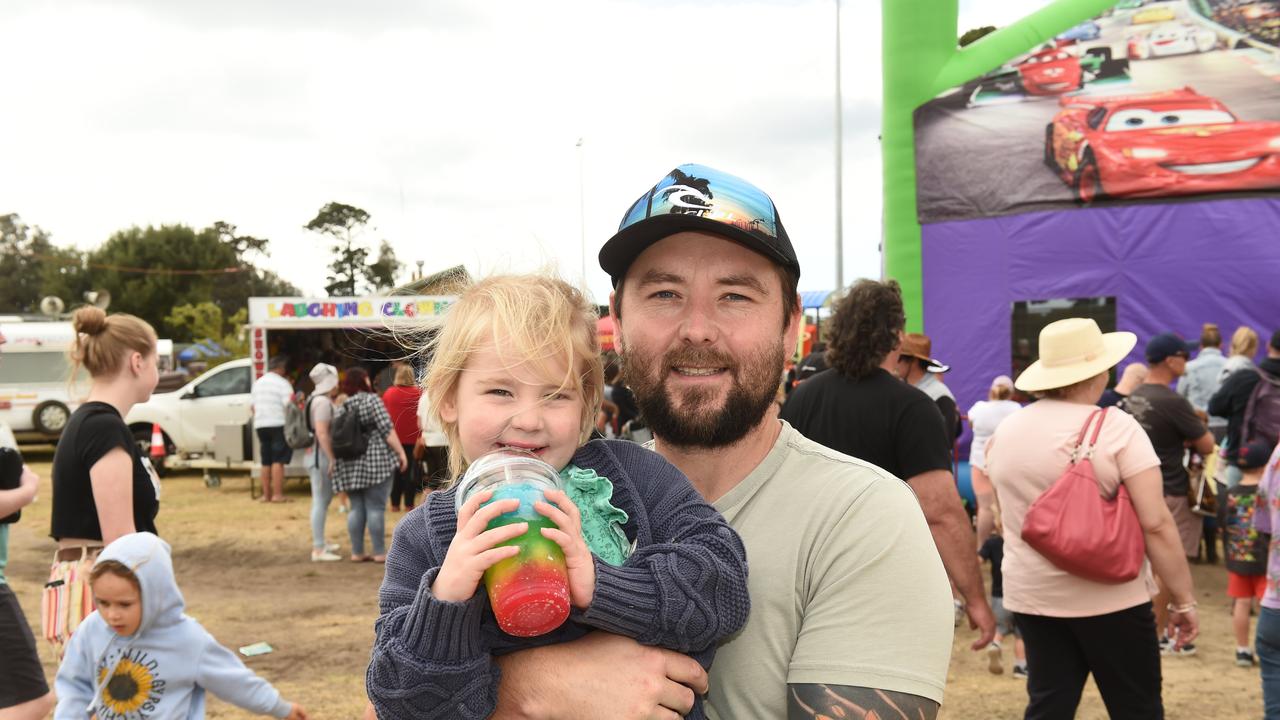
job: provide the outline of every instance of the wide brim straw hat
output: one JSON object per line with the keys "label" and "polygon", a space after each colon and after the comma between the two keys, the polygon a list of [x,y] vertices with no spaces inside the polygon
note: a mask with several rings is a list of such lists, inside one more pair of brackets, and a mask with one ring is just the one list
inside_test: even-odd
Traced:
{"label": "wide brim straw hat", "polygon": [[1134,333],[1122,331],[1103,334],[1094,319],[1069,318],[1051,323],[1042,329],[1039,336],[1039,359],[1020,374],[1014,384],[1017,389],[1026,392],[1037,392],[1063,387],[1086,380],[1118,364],[1136,346],[1137,338]]}

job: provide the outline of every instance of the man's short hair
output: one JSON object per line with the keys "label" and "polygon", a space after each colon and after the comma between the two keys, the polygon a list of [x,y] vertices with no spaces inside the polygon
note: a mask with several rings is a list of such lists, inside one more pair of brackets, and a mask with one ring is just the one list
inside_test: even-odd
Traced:
{"label": "man's short hair", "polygon": [[900,334],[905,326],[905,314],[900,287],[895,280],[881,281],[862,279],[857,281],[837,304],[829,326],[830,332],[827,360],[828,365],[847,377],[857,380],[870,375],[899,344]]}
{"label": "man's short hair", "polygon": [[290,360],[287,355],[280,354],[273,356],[269,359],[268,370],[274,371],[274,370],[286,368]]}

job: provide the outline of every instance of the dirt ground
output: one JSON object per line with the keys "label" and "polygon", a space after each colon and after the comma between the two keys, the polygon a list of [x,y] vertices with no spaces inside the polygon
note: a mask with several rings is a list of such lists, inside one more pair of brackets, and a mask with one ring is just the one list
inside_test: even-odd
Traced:
{"label": "dirt ground", "polygon": [[[234,648],[265,640],[276,650],[270,654],[245,659],[248,665],[279,688],[286,698],[303,703],[313,718],[343,720],[358,718],[365,704],[363,679],[371,644],[382,565],[309,562],[309,488],[301,481],[292,479],[286,492],[293,502],[268,506],[250,501],[247,475],[224,475],[221,487],[206,488],[199,473],[180,473],[165,478],[158,531],[174,548],[174,566],[191,616],[197,618],[225,646]],[[1259,717],[1261,695],[1257,669],[1236,668],[1225,590],[1225,572],[1220,566],[1194,565],[1192,569],[1200,599],[1202,630],[1198,656],[1164,660],[1164,701],[1169,718],[1213,717],[1228,718]],[[956,633],[942,719],[1020,718],[1026,699],[1024,683],[1009,676],[1012,649],[1005,647],[1005,675],[989,674],[985,654],[967,650],[973,634],[965,628]],[[8,579],[39,636],[39,594],[55,544],[47,536],[49,526],[51,449],[26,449],[27,460],[42,477],[40,497],[11,531]],[[348,551],[344,517],[334,505],[327,521],[326,537]],[[1090,683],[1077,716],[1083,719],[1107,718],[1099,696]],[[225,719],[254,717],[239,709],[210,697],[207,717]],[[39,647],[51,685],[55,671],[47,645]],[[388,515],[388,526],[401,516]]]}

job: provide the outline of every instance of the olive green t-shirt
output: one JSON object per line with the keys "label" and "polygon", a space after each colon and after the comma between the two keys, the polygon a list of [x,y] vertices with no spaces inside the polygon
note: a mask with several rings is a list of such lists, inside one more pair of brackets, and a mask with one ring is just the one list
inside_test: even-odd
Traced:
{"label": "olive green t-shirt", "polygon": [[711,718],[786,718],[787,684],[823,683],[891,690],[942,701],[953,635],[953,608],[948,580],[919,504],[909,486],[882,469],[811,442],[784,422],[776,445],[762,463],[734,489],[713,504],[740,534],[747,549],[752,610],[745,629],[719,647],[710,673],[708,713]]}

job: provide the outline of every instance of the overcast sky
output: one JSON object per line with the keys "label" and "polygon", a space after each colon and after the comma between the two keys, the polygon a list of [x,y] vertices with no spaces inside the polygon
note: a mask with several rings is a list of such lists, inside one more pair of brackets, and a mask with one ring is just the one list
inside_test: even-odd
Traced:
{"label": "overcast sky", "polygon": [[[594,256],[632,201],[678,163],[699,162],[748,179],[772,194],[801,259],[801,290],[834,286],[834,3],[830,0],[714,1],[602,0],[484,3],[462,0],[116,0],[110,3],[7,0],[0,4],[6,96],[0,119],[0,209],[51,232],[56,243],[90,249],[127,226],[182,222],[199,228],[223,219],[272,242],[267,266],[309,293],[322,294],[329,254],[323,239],[301,228],[324,203],[337,200],[371,212],[370,246],[385,237],[409,268],[420,259],[428,272],[464,262],[473,273],[555,267],[570,281],[585,280],[599,302],[607,299],[608,283]],[[878,2],[860,0],[843,5],[845,278],[878,275],[880,224],[880,55]],[[1006,23],[1045,3],[1041,0],[963,0],[959,28]]]}

